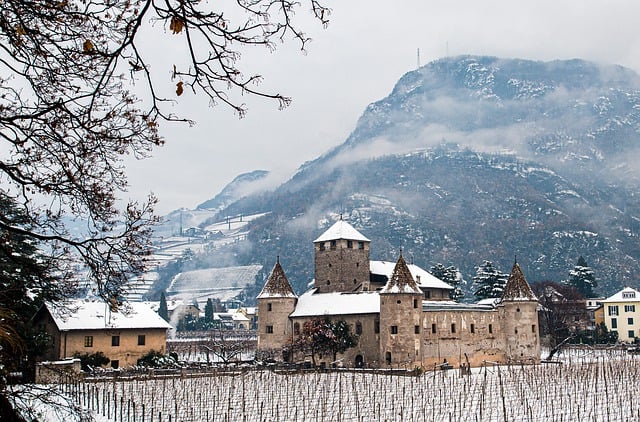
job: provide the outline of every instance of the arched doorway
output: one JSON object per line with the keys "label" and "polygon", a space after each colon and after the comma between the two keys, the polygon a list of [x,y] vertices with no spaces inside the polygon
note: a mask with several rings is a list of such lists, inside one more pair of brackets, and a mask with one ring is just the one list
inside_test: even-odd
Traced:
{"label": "arched doorway", "polygon": [[355,367],[358,368],[363,368],[364,366],[364,359],[362,355],[357,355],[355,358]]}

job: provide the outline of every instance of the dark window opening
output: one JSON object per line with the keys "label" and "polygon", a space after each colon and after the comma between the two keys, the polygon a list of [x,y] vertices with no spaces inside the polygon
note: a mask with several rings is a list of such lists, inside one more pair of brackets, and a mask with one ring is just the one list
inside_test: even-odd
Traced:
{"label": "dark window opening", "polygon": [[418,301],[419,300],[415,299],[413,301],[413,306],[414,308],[418,308]]}
{"label": "dark window opening", "polygon": [[475,333],[475,326],[476,325],[472,324],[470,326],[470,331],[472,334]]}
{"label": "dark window opening", "polygon": [[431,331],[434,335],[437,331],[437,327],[435,323],[433,323],[431,327]]}
{"label": "dark window opening", "polygon": [[331,240],[330,243],[330,248],[331,250],[335,250],[337,248],[337,244],[336,240]]}
{"label": "dark window opening", "polygon": [[267,306],[267,311],[272,311],[272,303],[268,303]]}
{"label": "dark window opening", "polygon": [[146,343],[146,336],[144,335],[138,335],[138,345],[141,346],[145,345]]}
{"label": "dark window opening", "polygon": [[347,247],[348,249],[352,249],[353,247],[353,242],[350,240],[348,240],[347,243]]}
{"label": "dark window opening", "polygon": [[396,325],[390,327],[391,334],[398,334],[398,326],[394,326]]}
{"label": "dark window opening", "polygon": [[298,323],[294,323],[294,335],[299,335],[300,333],[300,324]]}
{"label": "dark window opening", "polygon": [[84,347],[93,347],[93,336],[85,336],[84,341]]}
{"label": "dark window opening", "polygon": [[118,335],[114,335],[111,340],[112,346],[119,346],[120,344],[120,336]]}
{"label": "dark window opening", "polygon": [[119,367],[119,360],[111,360],[111,367],[114,369],[118,369]]}
{"label": "dark window opening", "polygon": [[377,318],[375,321],[374,319],[374,331],[376,334],[380,332],[380,322]]}
{"label": "dark window opening", "polygon": [[492,324],[489,324],[488,329],[489,333],[491,334],[493,333]]}
{"label": "dark window opening", "polygon": [[266,333],[271,334],[273,333],[273,326],[271,325],[267,325],[266,328]]}
{"label": "dark window opening", "polygon": [[363,250],[364,248],[364,241],[363,243],[362,241],[358,243],[358,249]]}
{"label": "dark window opening", "polygon": [[451,325],[451,333],[456,333],[456,325],[457,324],[453,323]]}
{"label": "dark window opening", "polygon": [[362,333],[362,326],[361,322],[357,322],[355,325],[355,334],[357,335],[361,335]]}
{"label": "dark window opening", "polygon": [[414,328],[414,332],[415,334],[419,334],[420,332],[420,327],[419,325],[415,325]]}

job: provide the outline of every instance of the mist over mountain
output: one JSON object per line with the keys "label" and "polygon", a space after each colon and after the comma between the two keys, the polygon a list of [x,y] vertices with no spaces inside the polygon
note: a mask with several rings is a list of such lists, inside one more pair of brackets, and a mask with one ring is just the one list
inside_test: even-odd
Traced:
{"label": "mist over mountain", "polygon": [[626,68],[577,60],[543,62],[462,55],[434,61],[401,77],[389,96],[368,106],[345,142],[317,159],[304,164],[292,178],[275,189],[252,192],[231,201],[214,198],[198,208],[213,208],[219,221],[227,216],[268,213],[248,224],[247,244],[230,265],[260,263],[270,270],[278,254],[284,269],[297,292],[302,292],[313,276],[313,240],[341,214],[372,241],[371,258],[395,261],[400,253],[427,269],[438,262],[459,267],[469,283],[482,260],[491,260],[506,273],[516,257],[529,281],[565,280],[581,254],[594,270],[603,296],[626,284],[636,285],[640,269],[640,200],[637,166],[640,149],[640,76]]}

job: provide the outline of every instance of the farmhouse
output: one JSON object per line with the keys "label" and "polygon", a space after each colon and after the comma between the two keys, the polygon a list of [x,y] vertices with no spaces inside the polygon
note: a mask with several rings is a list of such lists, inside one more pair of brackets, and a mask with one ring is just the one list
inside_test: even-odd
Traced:
{"label": "farmhouse", "polygon": [[630,287],[626,287],[615,294],[601,301],[604,309],[604,321],[609,331],[614,331],[618,333],[618,340],[626,342],[633,343],[637,337],[640,337],[640,291]]}
{"label": "farmhouse", "polygon": [[517,263],[513,267],[502,298],[475,304],[459,304],[449,299],[450,286],[415,265],[407,264],[401,254],[396,263],[369,260],[370,241],[345,221],[340,220],[314,241],[315,263],[315,278],[311,288],[299,297],[295,294],[278,259],[258,298],[258,351],[278,359],[299,362],[309,358],[290,347],[302,332],[305,321],[321,318],[346,321],[358,338],[357,345],[338,355],[335,362],[333,356],[318,356],[316,360],[322,365],[336,364],[360,367],[433,367],[439,365],[480,365],[485,361],[538,363],[540,354],[537,300]]}
{"label": "farmhouse", "polygon": [[33,318],[34,325],[47,332],[51,339],[51,347],[43,358],[50,360],[59,360],[79,355],[101,352],[110,360],[111,367],[136,365],[137,360],[151,351],[165,353],[167,329],[172,327],[147,305],[139,302],[129,302],[115,309],[104,302],[76,300],[65,304],[64,308],[47,304],[43,305]]}

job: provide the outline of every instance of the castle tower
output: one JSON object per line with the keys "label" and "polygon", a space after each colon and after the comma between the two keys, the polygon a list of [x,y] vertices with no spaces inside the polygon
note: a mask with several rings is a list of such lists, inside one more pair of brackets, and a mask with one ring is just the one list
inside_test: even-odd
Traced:
{"label": "castle tower", "polygon": [[392,276],[380,292],[380,360],[381,366],[388,365],[404,365],[411,367],[422,360],[421,352],[422,292],[413,277],[404,259],[401,254],[393,271]]}
{"label": "castle tower", "polygon": [[370,241],[353,227],[341,218],[318,238],[314,241],[315,263],[315,285],[318,293],[365,291],[369,290],[369,282],[370,274],[369,261]]}
{"label": "castle tower", "polygon": [[257,347],[259,351],[280,350],[290,342],[292,338],[292,330],[289,315],[294,311],[297,301],[297,296],[294,292],[282,268],[278,259],[265,284],[261,292],[257,297],[258,307],[258,342]]}
{"label": "castle tower", "polygon": [[515,262],[505,287],[499,307],[501,314],[505,344],[506,357],[509,361],[539,363],[540,359],[540,345],[537,309],[538,301],[517,262]]}

